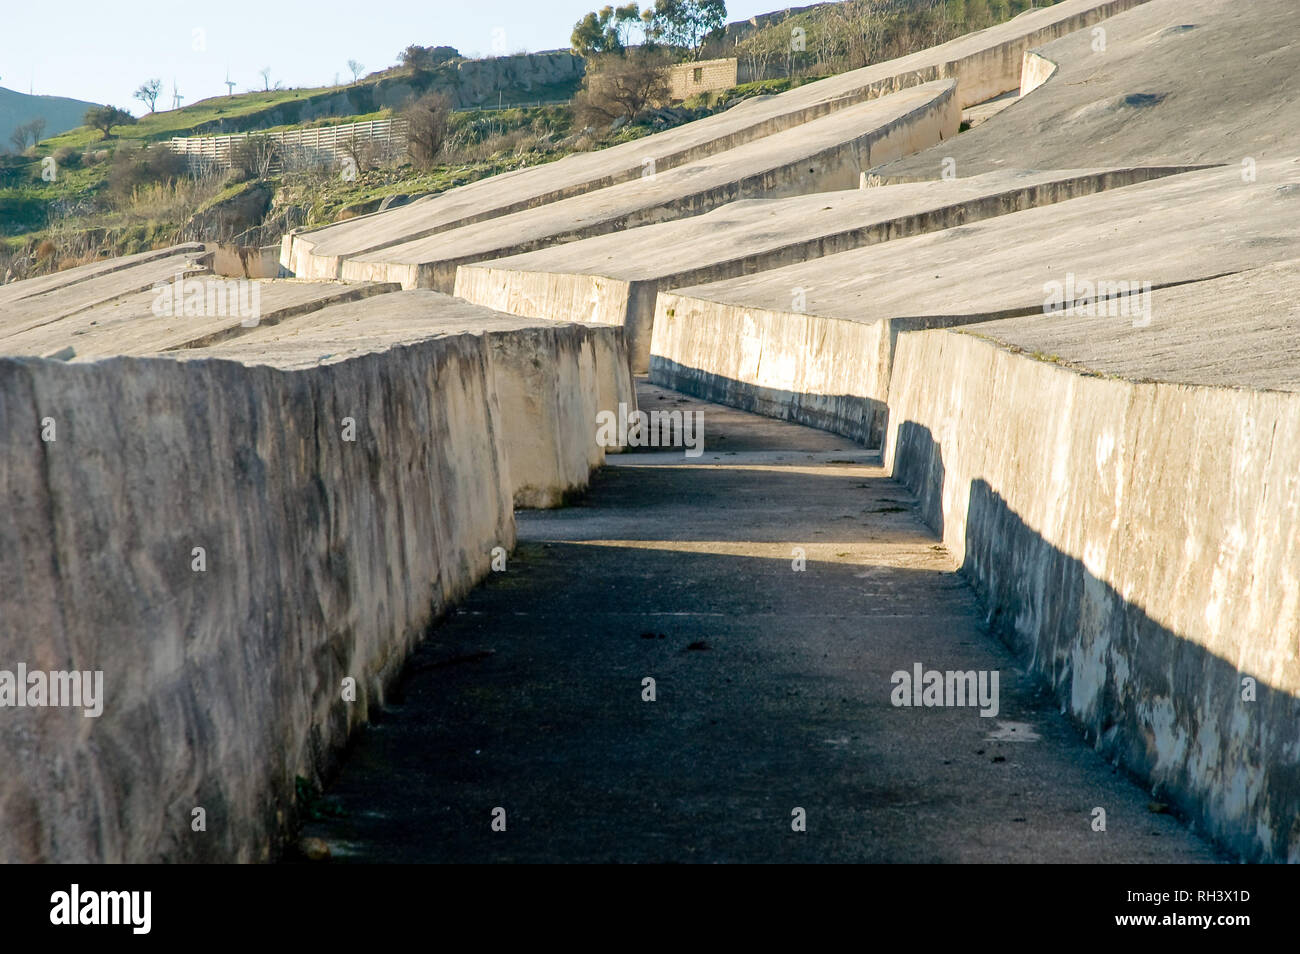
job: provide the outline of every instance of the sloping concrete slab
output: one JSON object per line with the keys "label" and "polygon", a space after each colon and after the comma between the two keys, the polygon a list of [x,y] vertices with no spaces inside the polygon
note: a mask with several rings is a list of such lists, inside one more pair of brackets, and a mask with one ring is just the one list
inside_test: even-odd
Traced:
{"label": "sloping concrete slab", "polygon": [[[203,256],[200,246],[199,254],[188,251],[146,258],[128,266],[84,275],[81,279],[66,283],[47,284],[44,291],[20,296],[0,304],[0,342],[8,337],[138,293],[183,274],[205,272],[207,268],[199,263]],[[15,289],[27,282],[14,283]]]}
{"label": "sloping concrete slab", "polygon": [[281,263],[300,278],[340,278],[342,258],[373,252],[392,245],[642,177],[651,160],[657,173],[801,124],[835,110],[907,87],[950,77],[958,81],[958,105],[963,109],[1018,87],[1024,50],[1142,3],[1147,0],[1066,0],[1053,6],[1028,11],[1007,22],[913,54],[812,83],[776,96],[750,99],[720,114],[635,141],[471,183],[402,207],[287,236],[282,244]]}
{"label": "sloping concrete slab", "polygon": [[1053,363],[1090,373],[1135,381],[1300,392],[1300,260],[1292,260],[1204,281],[1157,290],[1152,293],[1152,322],[1145,326],[1084,313],[1024,316],[966,325],[956,330],[990,340]]}
{"label": "sloping concrete slab", "polygon": [[205,245],[197,243],[187,243],[180,245],[121,257],[106,259],[51,274],[6,284],[0,284],[0,306],[25,298],[78,284],[114,272],[132,268],[139,265],[177,256],[197,258],[206,253]]}
{"label": "sloping concrete slab", "polygon": [[1300,153],[1300,126],[1289,118],[1300,95],[1300,44],[1295,43],[1297,9],[1293,0],[1254,0],[1247,6],[1227,0],[1155,0],[1101,23],[1101,35],[1088,28],[1042,46],[1037,52],[1058,66],[1053,74],[1014,105],[948,144],[874,170],[888,182],[939,178],[946,158],[952,159],[959,177],[1007,167],[1066,168],[1077,166],[1083,156],[1112,163],[1187,164],[1224,162],[1240,167],[1244,161],[1284,158]]}
{"label": "sloping concrete slab", "polygon": [[425,287],[450,293],[454,288],[456,268],[462,264],[496,258],[628,228],[695,215],[740,198],[788,196],[853,187],[878,156],[907,154],[956,134],[959,121],[952,80],[923,85],[843,109],[793,129],[650,176],[583,195],[346,259],[341,268],[345,280],[398,281],[406,288]]}
{"label": "sloping concrete slab", "polygon": [[459,266],[454,293],[470,301],[522,316],[622,325],[627,329],[631,358],[638,373],[648,368],[655,299],[660,290],[723,280],[920,233],[929,232],[1167,175],[1180,170],[1155,166],[1042,173],[1015,169],[966,179],[821,193],[784,199],[739,201],[699,216],[612,233],[492,261]]}
{"label": "sloping concrete slab", "polygon": [[[215,343],[249,325],[270,324],[335,303],[352,301],[397,290],[398,285],[233,280],[202,271],[160,281],[154,288],[129,294],[80,310],[69,316],[35,324],[6,336],[0,327],[0,354],[49,356],[58,355],[64,360],[92,360],[114,355],[146,355]],[[186,314],[187,296],[194,308]]]}
{"label": "sloping concrete slab", "polygon": [[[1153,287],[1200,280],[1296,257],[1300,243],[1300,162],[1260,163],[1256,181],[1244,183],[1236,166],[1193,172],[748,276],[658,294],[650,366],[652,381],[710,399],[827,428],[873,444],[880,440],[895,337],[899,331],[1039,313],[1058,294],[1080,303],[1091,282],[1149,283]],[[1117,323],[1143,319],[1123,312],[1143,303],[1137,298],[1119,303]],[[794,289],[801,289],[803,314],[791,310]],[[860,360],[844,361],[843,354],[861,355]]]}

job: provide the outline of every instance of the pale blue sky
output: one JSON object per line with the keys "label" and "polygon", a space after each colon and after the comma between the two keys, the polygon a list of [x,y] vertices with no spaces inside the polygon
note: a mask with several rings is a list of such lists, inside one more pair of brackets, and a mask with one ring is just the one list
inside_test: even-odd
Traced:
{"label": "pale blue sky", "polygon": [[[300,0],[244,0],[191,4],[168,0],[4,0],[0,17],[0,86],[118,105],[140,115],[145,109],[130,94],[149,77],[161,77],[165,89],[158,108],[171,107],[173,77],[185,103],[224,93],[227,68],[238,92],[263,85],[257,70],[270,65],[273,78],[288,87],[326,85],[349,76],[347,60],[358,59],[370,72],[396,63],[399,51],[409,44],[455,46],[465,55],[566,48],[573,24],[586,12],[604,5],[605,0]],[[779,0],[729,0],[729,22],[783,7]]]}

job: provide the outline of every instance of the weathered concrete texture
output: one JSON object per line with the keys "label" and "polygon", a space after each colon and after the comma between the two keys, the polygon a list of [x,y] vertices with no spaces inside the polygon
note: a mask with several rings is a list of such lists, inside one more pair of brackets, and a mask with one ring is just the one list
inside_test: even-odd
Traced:
{"label": "weathered concrete texture", "polygon": [[279,246],[252,247],[227,244],[221,244],[212,248],[212,259],[210,265],[213,271],[220,275],[241,278],[253,279],[282,277],[279,262]]}
{"label": "weathered concrete texture", "polygon": [[678,128],[596,152],[570,156],[547,165],[500,175],[392,210],[284,237],[280,263],[300,278],[340,278],[341,260],[479,221],[552,202],[643,176],[646,160],[653,160],[658,172],[800,125],[840,108],[925,82],[951,78],[958,81],[957,102],[962,109],[1019,87],[1022,53],[1028,48],[1069,33],[1147,0],[1066,0],[1050,7],[1028,11],[1008,22],[911,55],[822,80],[775,96],[750,99],[720,114]]}
{"label": "weathered concrete texture", "polygon": [[1031,315],[971,325],[964,329],[970,334],[995,340],[1003,345],[1082,372],[1135,380],[1261,390],[1300,391],[1300,266],[1295,260],[1204,281],[1153,291],[1151,325],[1134,327],[1133,322],[1085,315]]}
{"label": "weathered concrete texture", "polygon": [[924,85],[839,110],[790,130],[626,183],[346,259],[340,272],[345,280],[399,282],[406,288],[420,287],[452,292],[458,265],[507,256],[624,229],[696,215],[740,198],[774,198],[855,187],[862,172],[884,155],[905,155],[956,134],[960,115],[953,95],[955,82],[948,80]]}
{"label": "weathered concrete texture", "polygon": [[1017,91],[1011,91],[986,101],[964,109],[962,113],[962,122],[971,128],[986,121],[1018,101],[1019,95]]}
{"label": "weathered concrete texture", "polygon": [[406,346],[434,336],[483,335],[489,344],[492,389],[501,409],[499,427],[512,499],[518,507],[553,507],[587,486],[590,473],[604,462],[606,452],[620,449],[597,444],[597,414],[605,409],[617,415],[620,402],[635,411],[636,399],[621,329],[539,321],[509,316],[431,291],[418,290],[317,310],[274,325],[240,330],[239,336],[202,350],[181,353],[177,356],[216,357],[288,368],[308,368],[350,359],[376,349]]}
{"label": "weathered concrete texture", "polygon": [[[486,571],[494,548],[514,546],[513,504],[549,507],[584,486],[606,451],[596,441],[596,410],[634,400],[621,329],[523,320],[423,290],[332,305],[320,295],[373,289],[269,282],[267,296],[282,305],[278,321],[247,328],[226,318],[207,349],[191,345],[164,358],[119,357],[74,364],[37,358],[0,358],[0,486],[13,518],[0,524],[0,637],[11,667],[104,671],[104,714],[87,720],[80,709],[4,708],[0,741],[0,861],[267,860],[290,829],[297,777],[322,778],[426,629]],[[147,315],[104,332],[130,350],[169,344],[160,319]],[[206,833],[190,830],[195,806],[206,810]],[[343,698],[348,678],[356,680],[355,702]]]}
{"label": "weathered concrete texture", "polygon": [[[90,360],[119,355],[151,355],[178,349],[203,347],[242,333],[246,322],[266,326],[334,304],[358,300],[400,289],[396,284],[354,284],[283,281],[236,282],[203,270],[187,270],[178,280],[175,271],[155,275],[158,285],[146,291],[135,291],[94,304],[61,318],[60,297],[45,295],[23,302],[40,304],[11,332],[7,324],[0,324],[0,355],[60,356],[62,360]],[[190,314],[183,314],[187,294],[194,308]],[[243,306],[255,303],[257,309],[244,312]],[[113,274],[133,275],[137,268]],[[138,283],[134,277],[127,284],[134,289]]]}
{"label": "weathered concrete texture", "polygon": [[7,284],[0,284],[0,307],[21,299],[82,283],[87,280],[161,259],[179,257],[196,259],[205,254],[206,246],[196,243],[190,243],[118,258],[106,259],[46,275]]}
{"label": "weathered concrete texture", "polygon": [[1176,803],[1218,840],[1249,859],[1300,861],[1300,477],[1300,399],[1296,394],[1135,382],[1086,376],[983,341],[963,330],[910,333],[899,338],[890,395],[886,467],[920,496],[922,511],[984,598],[990,624],[1050,683],[1059,701],[1103,755],[1149,779],[1158,798]]}
{"label": "weathered concrete texture", "polygon": [[[462,334],[293,372],[232,362],[118,358],[81,366],[35,359],[0,358],[0,487],[10,507],[0,526],[0,638],[8,661],[44,669],[103,670],[105,700],[98,720],[68,708],[6,708],[0,740],[0,861],[250,861],[271,858],[289,824],[296,777],[324,773],[427,627],[487,569],[493,546],[512,547],[514,532],[486,339]],[[206,810],[206,832],[190,830],[195,806]],[[356,703],[342,701],[343,679],[356,679]],[[206,572],[193,571],[194,547],[206,548]],[[56,440],[41,441],[42,418],[54,420]],[[344,439],[348,417],[355,419],[355,442]]]}
{"label": "weathered concrete texture", "polygon": [[1027,50],[1024,55],[1018,98],[1028,95],[1040,87],[1056,73],[1059,65],[1037,50]]}
{"label": "weathered concrete texture", "polygon": [[78,270],[30,280],[31,289],[26,288],[29,280],[0,287],[8,296],[0,299],[0,338],[18,334],[152,288],[155,284],[172,280],[176,275],[208,271],[202,263],[207,254],[202,246],[179,246],[161,253],[147,253],[137,261],[109,269],[90,271],[64,281],[51,281]]}
{"label": "weathered concrete texture", "polygon": [[[883,474],[878,456],[832,435],[692,401],[652,388],[642,392],[642,407],[702,413],[706,453],[693,461],[676,452],[626,455],[604,470],[582,507],[519,515],[519,549],[418,650],[398,691],[385,700],[384,718],[362,737],[327,796],[325,817],[308,823],[304,833],[328,841],[335,862],[1045,862],[1192,862],[1217,860],[1213,849],[1172,815],[1149,811],[1150,796],[1088,747],[1007,649],[985,632],[978,603],[946,551],[917,519],[914,497]],[[999,672],[998,716],[982,719],[975,708],[904,708],[891,705],[892,674],[920,663],[938,670]],[[1093,832],[1091,812],[1106,806],[1107,832]],[[807,832],[790,830],[795,806],[807,811]],[[496,805],[506,810],[507,831],[489,827]],[[656,679],[655,702],[642,701],[646,676]],[[794,570],[795,546],[806,553],[805,570]]]}
{"label": "weathered concrete texture", "polygon": [[[878,432],[887,401],[893,338],[900,329],[951,325],[1004,316],[1042,314],[1051,282],[1059,283],[1063,294],[1075,276],[1075,303],[1082,297],[1082,282],[1151,282],[1154,287],[1205,279],[1294,256],[1300,240],[1300,162],[1259,163],[1256,181],[1244,183],[1237,167],[1220,167],[1172,176],[954,228],[830,256],[753,275],[658,294],[652,343],[651,378],[657,383],[732,404],[831,429],[870,442]],[[796,288],[802,290],[803,314],[791,311]],[[1153,300],[1152,323],[1160,324],[1159,300]],[[1131,319],[1118,317],[1098,321],[1123,324]]]}
{"label": "weathered concrete texture", "polygon": [[1294,42],[1296,9],[1294,0],[1254,0],[1247,6],[1228,0],[1154,0],[1099,24],[1104,36],[1084,28],[1035,51],[1060,67],[1043,83],[1044,65],[1031,63],[1026,85],[1033,90],[1018,103],[948,146],[886,165],[875,172],[893,181],[938,178],[943,157],[953,157],[959,176],[1008,167],[1067,168],[1079,165],[1080,156],[1104,156],[1107,163],[1189,164],[1223,162],[1239,166],[1247,156],[1257,161],[1293,156],[1300,151],[1300,126],[1280,119],[1300,96],[1300,47]]}
{"label": "weathered concrete texture", "polygon": [[967,179],[812,194],[783,199],[739,201],[699,216],[602,235],[519,255],[459,267],[453,293],[470,301],[522,316],[621,325],[627,329],[634,370],[642,373],[648,368],[656,297],[659,291],[728,279],[923,232],[933,231],[1170,174],[1175,169],[1136,167],[1110,170],[1075,170],[1047,173],[1013,170]]}

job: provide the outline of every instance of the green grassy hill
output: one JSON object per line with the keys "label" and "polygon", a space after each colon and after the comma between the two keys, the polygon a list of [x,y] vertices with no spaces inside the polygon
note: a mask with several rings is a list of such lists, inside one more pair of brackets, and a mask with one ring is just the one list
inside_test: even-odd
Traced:
{"label": "green grassy hill", "polygon": [[[576,91],[578,80],[568,75],[555,82],[530,80],[528,65],[512,63],[524,58],[506,56],[497,61],[450,61],[426,70],[397,67],[366,77],[353,84],[330,87],[264,91],[213,97],[172,110],[161,111],[141,117],[137,124],[114,129],[115,138],[157,143],[178,136],[217,135],[298,126],[360,121],[385,115],[403,107],[409,100],[431,90],[447,92],[455,104],[470,98],[480,98],[481,89],[469,88],[465,76],[500,70],[503,81],[491,91],[491,105],[496,105],[499,96],[506,104],[567,99]],[[62,147],[84,149],[100,139],[100,133],[85,126],[49,138],[43,145],[53,150]],[[558,54],[537,54],[533,62]],[[546,71],[538,71],[540,80],[547,79]]]}

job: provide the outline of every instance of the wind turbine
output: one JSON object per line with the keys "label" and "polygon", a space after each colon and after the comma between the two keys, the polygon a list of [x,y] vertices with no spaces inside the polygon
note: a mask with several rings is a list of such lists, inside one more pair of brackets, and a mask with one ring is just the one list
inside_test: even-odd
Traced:
{"label": "wind turbine", "polygon": [[176,85],[175,78],[173,81],[173,109],[178,109],[183,98],[178,92]]}
{"label": "wind turbine", "polygon": [[227,77],[224,83],[228,88],[228,96],[233,96],[233,87],[237,84],[229,79],[229,72],[227,69]]}

